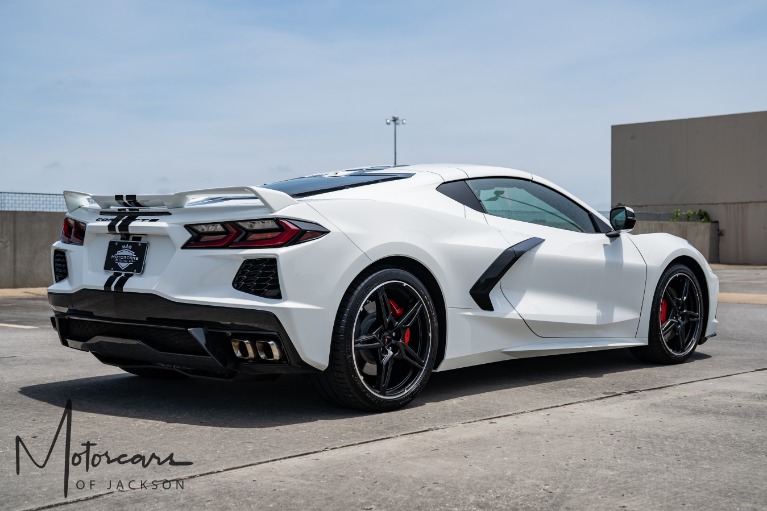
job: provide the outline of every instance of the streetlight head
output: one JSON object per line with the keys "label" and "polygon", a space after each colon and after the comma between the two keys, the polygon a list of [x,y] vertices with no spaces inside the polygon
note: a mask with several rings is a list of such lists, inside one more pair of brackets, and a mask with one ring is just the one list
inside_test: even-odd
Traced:
{"label": "streetlight head", "polygon": [[406,120],[404,119],[402,119],[401,122],[403,125],[406,124]]}
{"label": "streetlight head", "polygon": [[391,124],[391,119],[387,118],[385,121],[385,122],[387,125]]}

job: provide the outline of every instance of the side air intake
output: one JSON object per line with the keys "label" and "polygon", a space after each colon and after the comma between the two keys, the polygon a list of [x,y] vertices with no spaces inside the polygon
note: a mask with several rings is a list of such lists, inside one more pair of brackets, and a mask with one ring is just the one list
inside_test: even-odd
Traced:
{"label": "side air intake", "polygon": [[277,262],[275,258],[258,258],[245,260],[240,267],[232,283],[234,289],[242,292],[261,297],[275,299],[281,299],[282,297],[277,267]]}
{"label": "side air intake", "polygon": [[67,278],[68,278],[68,267],[67,262],[66,255],[65,251],[59,250],[54,250],[53,261],[53,268],[54,278],[55,282],[59,282]]}

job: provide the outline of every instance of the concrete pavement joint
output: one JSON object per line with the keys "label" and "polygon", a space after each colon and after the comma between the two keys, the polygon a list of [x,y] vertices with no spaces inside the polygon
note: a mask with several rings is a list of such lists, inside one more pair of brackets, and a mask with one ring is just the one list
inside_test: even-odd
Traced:
{"label": "concrete pavement joint", "polygon": [[[174,478],[173,480],[184,481],[220,474],[277,462],[310,456],[321,453],[349,448],[405,437],[426,433],[445,430],[461,426],[544,411],[606,400],[618,397],[667,389],[685,385],[766,371],[767,367],[745,371],[652,387],[630,390],[607,395],[538,408],[485,417],[446,425],[438,426],[341,445],[278,457],[251,463]],[[25,511],[40,511],[92,500],[121,492],[111,491],[26,509]],[[139,490],[127,490],[124,492],[141,491]]]}
{"label": "concrete pavement joint", "polygon": [[71,504],[75,504],[97,499],[98,498],[110,495],[117,492],[111,491],[73,499],[54,503],[32,508],[28,508],[24,511],[40,511],[54,508],[61,507]]}
{"label": "concrete pavement joint", "polygon": [[[704,378],[688,381],[653,387],[625,391],[598,397],[585,399],[563,404],[516,412],[466,421],[455,425],[471,424],[491,420],[515,416],[542,411],[560,408],[580,404],[596,402],[616,397],[667,389],[679,386],[707,381],[720,379],[763,371],[767,371],[767,368],[758,368],[756,369],[723,375]],[[453,426],[445,426],[437,429],[445,429]],[[412,433],[407,433],[399,436],[404,436]]]}

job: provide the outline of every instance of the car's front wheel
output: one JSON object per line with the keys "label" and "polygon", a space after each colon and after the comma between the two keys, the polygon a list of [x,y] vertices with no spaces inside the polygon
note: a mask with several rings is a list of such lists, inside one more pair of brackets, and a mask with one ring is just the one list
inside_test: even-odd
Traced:
{"label": "car's front wheel", "polygon": [[698,278],[687,266],[676,264],[666,269],[658,283],[652,305],[647,346],[631,349],[632,353],[641,360],[666,364],[682,363],[692,356],[704,333],[705,303]]}
{"label": "car's front wheel", "polygon": [[338,310],[331,346],[329,366],[323,374],[313,377],[312,381],[323,396],[340,405],[368,411],[389,411],[406,405],[421,391],[428,381],[435,361],[439,336],[436,310],[428,291],[419,279],[407,271],[397,268],[384,268],[363,276],[353,283],[345,295]]}

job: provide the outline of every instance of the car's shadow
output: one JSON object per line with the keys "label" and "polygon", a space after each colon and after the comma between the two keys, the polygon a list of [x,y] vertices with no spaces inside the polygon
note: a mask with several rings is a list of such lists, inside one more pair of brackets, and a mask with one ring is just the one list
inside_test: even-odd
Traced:
{"label": "car's shadow", "polygon": [[[67,399],[72,399],[76,410],[89,413],[184,424],[244,428],[262,428],[324,420],[337,420],[366,414],[337,407],[324,402],[301,376],[287,375],[275,381],[241,381],[229,382],[203,379],[169,380],[154,380],[119,374],[27,386],[20,389],[20,393],[30,398],[63,407]],[[646,368],[646,364],[637,362],[626,349],[508,361],[433,374],[426,388],[410,407],[475,395],[503,389],[519,388],[578,378],[599,378],[603,375]],[[687,363],[693,363],[711,356],[697,352]]]}

